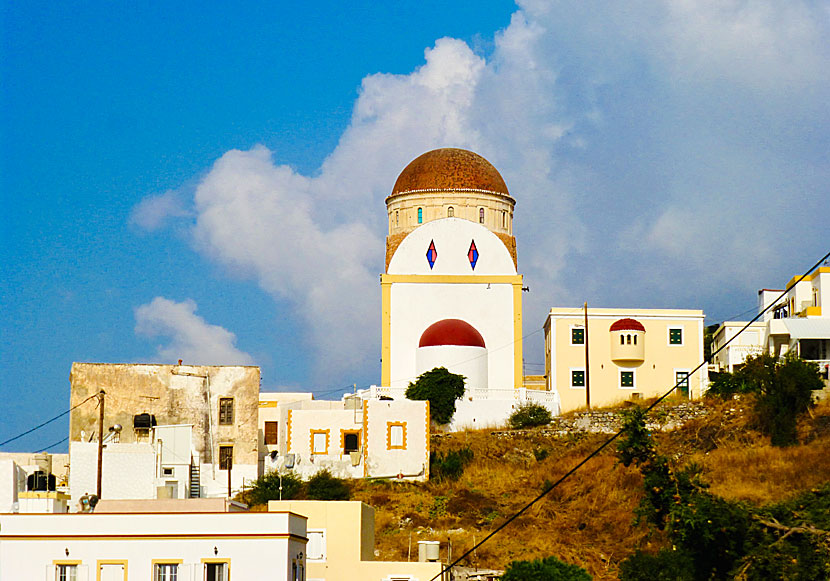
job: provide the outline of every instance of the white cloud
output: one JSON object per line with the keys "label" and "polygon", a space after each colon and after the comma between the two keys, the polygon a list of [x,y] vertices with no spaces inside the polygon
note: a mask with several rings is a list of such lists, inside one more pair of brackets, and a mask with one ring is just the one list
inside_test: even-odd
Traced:
{"label": "white cloud", "polygon": [[146,197],[133,208],[130,217],[130,222],[148,231],[155,231],[165,226],[170,218],[184,218],[191,217],[192,213],[187,207],[185,199],[179,191],[170,190],[162,194]]}
{"label": "white cloud", "polygon": [[198,305],[192,300],[177,302],[161,297],[156,297],[149,303],[135,309],[136,333],[149,337],[167,337],[171,340],[167,345],[158,347],[157,354],[161,360],[171,362],[180,359],[193,364],[226,365],[253,365],[253,357],[235,347],[236,335],[220,326],[208,324],[202,317],[195,314]]}
{"label": "white cloud", "polygon": [[377,74],[364,78],[350,124],[314,178],[274,162],[265,147],[225,153],[196,187],[194,236],[199,249],[222,264],[250,273],[275,298],[292,301],[306,326],[304,339],[314,346],[318,381],[357,375],[375,380],[379,347],[379,298],[377,274],[382,271],[386,217],[383,202],[400,170],[414,157],[434,147],[467,147],[485,156],[500,170],[517,202],[516,222],[520,268],[533,292],[526,296],[526,334],[541,326],[544,311],[552,305],[580,305],[584,299],[606,306],[670,306],[722,311],[722,303],[752,304],[755,288],[780,284],[826,246],[826,213],[818,209],[830,197],[826,134],[830,128],[828,67],[828,12],[821,3],[736,0],[728,2],[643,1],[594,4],[582,2],[523,0],[507,28],[496,34],[494,52],[485,59],[459,40],[443,37],[425,52],[425,64],[407,75]]}

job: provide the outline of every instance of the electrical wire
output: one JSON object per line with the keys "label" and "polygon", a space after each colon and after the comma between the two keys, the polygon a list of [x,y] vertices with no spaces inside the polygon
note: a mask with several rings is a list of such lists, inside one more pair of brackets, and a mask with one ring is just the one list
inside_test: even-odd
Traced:
{"label": "electrical wire", "polygon": [[[470,549],[444,568],[428,581],[434,581],[450,570],[470,555],[529,509],[577,471],[589,461],[596,456],[622,435],[624,429],[620,429],[597,448],[555,482],[548,486],[544,491],[505,521]],[[724,349],[753,323],[759,319],[766,312],[778,303],[793,288],[830,257],[830,252],[828,252],[782,292],[776,300],[771,302],[752,319],[743,326],[740,331],[722,345],[690,372],[687,377],[691,377],[702,368],[708,364],[712,357]],[[647,414],[674,391],[681,383],[685,383],[688,378],[681,378],[670,389],[645,409],[643,413]]]}
{"label": "electrical wire", "polygon": [[0,443],[0,447],[1,447],[20,438],[41,428],[68,414],[88,401],[98,397],[98,393],[86,399],[67,410],[56,416],[30,429]]}
{"label": "electrical wire", "polygon": [[41,452],[44,452],[69,440],[69,436],[68,436],[66,437],[65,437],[59,441],[52,444],[41,449]]}

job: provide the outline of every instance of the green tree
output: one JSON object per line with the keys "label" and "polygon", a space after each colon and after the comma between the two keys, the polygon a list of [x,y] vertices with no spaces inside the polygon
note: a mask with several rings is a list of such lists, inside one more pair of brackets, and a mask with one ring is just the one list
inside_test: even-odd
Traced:
{"label": "green tree", "polygon": [[[251,489],[243,493],[242,500],[250,505],[258,505],[267,504],[268,500],[280,500],[280,474],[275,471],[263,475],[253,482]],[[282,476],[282,500],[289,500],[298,498],[303,487],[303,482],[296,476],[292,473],[284,473]]]}
{"label": "green tree", "polygon": [[431,418],[434,422],[441,425],[449,423],[455,413],[456,401],[464,395],[465,387],[465,376],[451,373],[445,367],[437,367],[420,375],[414,383],[410,383],[406,390],[405,395],[407,399],[414,400],[429,401]]}
{"label": "green tree", "polygon": [[514,561],[509,564],[500,581],[591,581],[591,577],[586,570],[576,565],[564,563],[555,557],[551,556],[531,561]]}
{"label": "green tree", "polygon": [[775,446],[787,446],[798,443],[796,428],[798,417],[807,411],[812,404],[812,391],[823,388],[823,382],[817,365],[789,354],[781,359],[767,353],[747,358],[745,365],[732,374],[719,374],[709,390],[711,394],[723,397],[730,397],[737,393],[757,393],[754,410],[758,427],[771,438],[771,443]]}
{"label": "green tree", "polygon": [[322,470],[310,477],[305,487],[305,494],[308,499],[315,500],[349,500],[351,497],[351,490],[347,483],[342,479],[335,477],[327,470]]}
{"label": "green tree", "polygon": [[550,424],[552,417],[550,411],[544,406],[537,404],[528,402],[519,406],[509,417],[508,422],[511,428],[515,429],[519,429],[540,426]]}

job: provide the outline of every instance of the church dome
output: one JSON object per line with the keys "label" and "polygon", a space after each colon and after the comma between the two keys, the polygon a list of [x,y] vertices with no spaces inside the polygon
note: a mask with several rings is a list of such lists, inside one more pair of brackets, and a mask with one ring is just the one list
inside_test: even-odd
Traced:
{"label": "church dome", "polygon": [[610,332],[628,330],[645,332],[645,327],[639,322],[634,319],[629,318],[625,318],[617,321],[612,324],[610,328]]}
{"label": "church dome", "polygon": [[458,346],[485,347],[484,339],[478,331],[468,323],[459,319],[446,319],[437,322],[428,327],[421,336],[419,343],[419,347],[443,346],[447,345]]}
{"label": "church dome", "polygon": [[408,192],[429,191],[484,191],[510,196],[508,190],[502,177],[493,165],[481,156],[471,151],[454,148],[441,148],[424,153],[408,164],[398,177],[392,191],[392,196]]}

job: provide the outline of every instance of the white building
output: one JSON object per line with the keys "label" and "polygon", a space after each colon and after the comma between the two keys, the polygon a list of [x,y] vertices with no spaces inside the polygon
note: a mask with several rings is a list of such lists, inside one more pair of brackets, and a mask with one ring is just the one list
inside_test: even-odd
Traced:
{"label": "white building", "polygon": [[11,581],[27,579],[45,579],[49,581],[215,581],[269,579],[277,581],[305,581],[306,517],[290,512],[263,513],[144,513],[48,515],[20,514],[0,515],[0,579]]}

